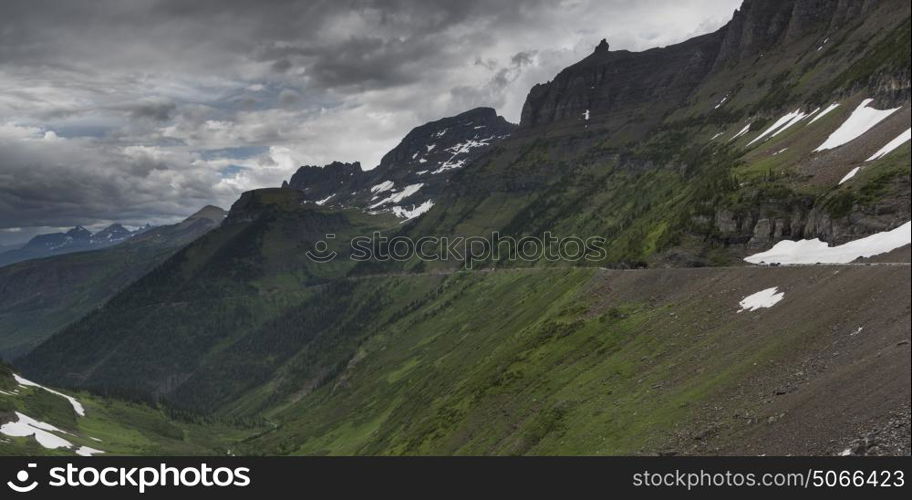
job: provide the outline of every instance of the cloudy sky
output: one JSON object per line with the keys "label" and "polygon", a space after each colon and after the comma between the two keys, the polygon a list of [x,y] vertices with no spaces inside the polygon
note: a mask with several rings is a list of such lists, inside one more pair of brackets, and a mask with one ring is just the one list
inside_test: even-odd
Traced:
{"label": "cloudy sky", "polygon": [[211,202],[227,208],[242,191],[281,184],[299,165],[358,160],[369,169],[414,126],[478,106],[493,106],[508,119],[517,122],[527,91],[535,83],[550,80],[560,69],[586,56],[603,36],[614,49],[640,50],[666,45],[717,29],[729,19],[741,0],[620,0],[480,1],[470,0],[374,1],[86,0],[4,0],[0,17],[0,246],[21,242],[32,235],[78,224],[95,228],[115,221],[131,225],[172,223]]}

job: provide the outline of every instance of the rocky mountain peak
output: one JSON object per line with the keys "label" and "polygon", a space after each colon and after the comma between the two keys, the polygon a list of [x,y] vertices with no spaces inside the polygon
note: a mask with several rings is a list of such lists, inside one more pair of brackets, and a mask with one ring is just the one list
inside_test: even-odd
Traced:
{"label": "rocky mountain peak", "polygon": [[283,187],[302,191],[306,200],[320,205],[337,206],[354,206],[374,211],[378,210],[391,211],[408,218],[433,205],[432,198],[442,192],[451,174],[465,167],[489,150],[491,146],[507,137],[516,127],[497,114],[493,108],[478,107],[456,115],[429,122],[411,130],[398,145],[383,156],[378,167],[364,172],[359,163],[334,162],[324,166],[302,166]]}
{"label": "rocky mountain peak", "polygon": [[509,135],[515,127],[497,114],[493,108],[479,107],[453,116],[430,122],[415,128],[407,134],[399,144],[384,156],[376,170],[384,175],[396,177],[411,172],[439,173],[464,166],[472,156],[473,150],[481,149]]}
{"label": "rocky mountain peak", "polygon": [[131,231],[127,229],[119,223],[115,223],[108,226],[92,236],[94,239],[98,240],[119,241],[128,238],[132,235]]}
{"label": "rocky mountain peak", "polygon": [[92,237],[92,233],[81,225],[78,225],[66,232],[65,235],[74,239],[87,239]]}
{"label": "rocky mountain peak", "polygon": [[202,208],[184,220],[188,221],[200,219],[207,219],[214,222],[221,222],[227,214],[225,210],[219,207],[212,205],[207,205]]}
{"label": "rocky mountain peak", "polygon": [[306,194],[308,199],[319,200],[337,191],[340,185],[347,183],[362,173],[360,162],[348,163],[335,161],[324,166],[308,165],[300,167],[287,183],[287,187],[302,191]]}

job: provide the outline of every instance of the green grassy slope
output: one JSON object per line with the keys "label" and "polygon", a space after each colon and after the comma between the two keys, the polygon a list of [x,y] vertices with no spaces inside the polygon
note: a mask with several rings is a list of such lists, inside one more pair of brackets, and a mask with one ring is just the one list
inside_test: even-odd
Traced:
{"label": "green grassy slope", "polygon": [[[894,415],[907,415],[910,394],[909,373],[909,274],[907,265],[774,268],[716,268],[613,271],[596,269],[524,269],[346,279],[346,295],[361,303],[356,313],[312,318],[340,295],[323,288],[256,336],[259,347],[234,343],[197,374],[204,381],[227,380],[243,395],[223,399],[214,413],[235,422],[241,415],[255,415],[271,424],[267,429],[192,425],[164,419],[160,411],[80,394],[100,420],[133,421],[127,408],[147,420],[134,447],[118,444],[125,453],[186,453],[301,454],[433,454],[838,453],[858,440],[878,435]],[[770,309],[738,312],[740,299],[774,285],[786,296]],[[176,395],[204,398],[210,386],[185,384]],[[903,439],[882,442],[881,453],[903,453]],[[114,429],[108,439],[127,440],[132,431]],[[302,332],[314,332],[316,339],[301,341]],[[247,364],[236,362],[242,352]],[[314,321],[328,324],[311,329]]]}
{"label": "green grassy slope", "polygon": [[73,456],[77,448],[85,446],[102,451],[102,455],[226,455],[243,439],[267,428],[262,422],[258,424],[222,421],[212,418],[204,418],[141,404],[106,398],[84,392],[72,393],[84,407],[85,416],[77,415],[69,401],[60,396],[38,387],[19,385],[13,378],[10,368],[0,363],[0,425],[19,420],[16,412],[60,429],[52,433],[72,443],[73,447],[46,448],[32,436],[10,436],[0,433],[0,455],[50,455]]}
{"label": "green grassy slope", "polygon": [[[748,268],[620,271],[582,270],[517,270],[453,275],[444,280],[433,298],[383,326],[361,344],[343,371],[311,392],[275,407],[268,415],[278,428],[245,443],[244,453],[285,454],[614,454],[676,452],[764,453],[777,446],[780,453],[836,453],[863,428],[875,427],[885,413],[902,410],[911,390],[908,378],[894,376],[910,366],[909,345],[896,345],[908,334],[908,267],[843,267],[752,269]],[[780,414],[802,413],[803,400],[833,398],[866,386],[871,407],[843,410],[839,404],[817,409],[816,416],[775,423]],[[771,309],[738,312],[740,299],[769,286],[778,286],[786,298]],[[801,437],[765,442],[757,437],[777,431],[800,433]]]}

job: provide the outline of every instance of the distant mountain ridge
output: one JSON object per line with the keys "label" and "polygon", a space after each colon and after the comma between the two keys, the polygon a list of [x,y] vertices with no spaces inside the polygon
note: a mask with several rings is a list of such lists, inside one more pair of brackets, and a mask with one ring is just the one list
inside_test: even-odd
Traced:
{"label": "distant mountain ridge", "polygon": [[[100,248],[90,247],[93,251],[73,252],[19,262],[0,268],[0,359],[8,359],[23,354],[67,324],[99,305],[121,289],[153,268],[179,249],[222,223],[226,214],[223,209],[208,205],[178,224],[153,227],[147,226],[132,232],[116,224],[96,233],[93,237],[111,243]],[[77,234],[85,234],[89,231],[76,229]]]}
{"label": "distant mountain ridge", "polygon": [[43,234],[34,237],[21,247],[0,253],[0,267],[25,260],[69,253],[103,248],[120,243],[151,229],[152,225],[148,224],[131,231],[118,223],[114,223],[93,234],[93,233],[79,224],[66,232]]}

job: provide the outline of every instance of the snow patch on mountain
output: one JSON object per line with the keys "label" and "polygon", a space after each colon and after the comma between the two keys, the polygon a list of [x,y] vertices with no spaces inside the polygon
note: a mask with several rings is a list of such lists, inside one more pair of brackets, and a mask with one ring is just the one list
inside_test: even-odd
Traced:
{"label": "snow patch on mountain", "polygon": [[799,109],[796,110],[783,116],[775,122],[757,137],[747,144],[748,147],[768,137],[774,137],[792,126],[808,116],[810,115],[804,113]]}
{"label": "snow patch on mountain", "polygon": [[748,256],[744,260],[750,263],[759,264],[842,264],[849,263],[859,258],[882,254],[912,243],[912,222],[908,222],[892,230],[878,233],[840,245],[830,247],[826,242],[814,239],[796,241],[784,240],[779,242],[767,251]]}
{"label": "snow patch on mountain", "polygon": [[731,137],[730,141],[732,141],[745,134],[750,130],[751,124],[751,123],[746,124],[741,130]]}
{"label": "snow patch on mountain", "polygon": [[808,125],[812,124],[830,112],[839,107],[840,103],[833,103],[826,108],[816,116],[809,121]]}
{"label": "snow patch on mountain", "polygon": [[406,219],[405,221],[413,219],[425,213],[434,206],[433,200],[426,200],[425,202],[417,206],[413,205],[411,209],[407,209],[400,206],[395,206],[391,207],[392,212],[398,217]]}
{"label": "snow patch on mountain", "polygon": [[905,143],[912,139],[912,128],[908,129],[892,140],[865,161],[873,161],[882,158]]}
{"label": "snow patch on mountain", "polygon": [[321,206],[328,202],[331,199],[337,195],[334,193],[327,196],[327,197],[320,200],[315,201],[315,205]]}
{"label": "snow patch on mountain", "polygon": [[816,152],[832,149],[847,143],[862,135],[891,114],[901,108],[895,108],[883,110],[879,110],[868,106],[874,100],[869,98],[861,102],[848,118],[819,146],[813,151]]}
{"label": "snow patch on mountain", "polygon": [[861,167],[856,167],[851,170],[840,180],[838,184],[840,185],[854,177],[857,174]]}
{"label": "snow patch on mountain", "polygon": [[86,446],[81,446],[74,452],[80,456],[92,456],[95,454],[99,454],[104,453],[104,451],[96,449]]}
{"label": "snow patch on mountain", "polygon": [[370,188],[370,192],[376,194],[388,191],[394,188],[394,181],[387,180],[375,185]]}
{"label": "snow patch on mountain", "polygon": [[728,95],[726,95],[715,105],[713,109],[717,109],[721,107],[727,100],[728,99]]}
{"label": "snow patch on mountain", "polygon": [[434,170],[431,174],[438,174],[450,169],[461,168],[465,165],[465,160],[461,159],[455,161],[453,156],[451,158],[443,162],[438,169]]}
{"label": "snow patch on mountain", "polygon": [[369,209],[374,209],[390,203],[398,203],[419,191],[424,184],[422,183],[418,183],[407,186],[400,191],[392,194],[386,198],[370,206]]}
{"label": "snow patch on mountain", "polygon": [[466,141],[451,146],[444,150],[452,154],[449,158],[441,163],[439,167],[431,173],[436,174],[452,169],[461,168],[466,165],[466,159],[457,157],[470,153],[472,149],[489,146],[491,141],[499,137],[493,136],[481,139],[476,135],[475,137]]}
{"label": "snow patch on mountain", "polygon": [[16,374],[14,374],[15,381],[22,386],[27,386],[36,387],[66,399],[71,405],[76,414],[80,416],[85,416],[85,411],[83,406],[79,401],[72,397],[52,389],[46,387],[28,380]]}
{"label": "snow patch on mountain", "polygon": [[772,287],[760,291],[743,298],[739,303],[740,308],[738,313],[745,311],[754,311],[763,308],[769,308],[781,301],[784,297],[784,292],[778,292],[778,287]]}
{"label": "snow patch on mountain", "polygon": [[52,425],[32,418],[16,410],[15,414],[18,420],[1,425],[0,428],[0,433],[13,437],[22,437],[33,436],[41,446],[48,449],[66,448],[70,448],[74,445],[67,440],[51,433],[51,431],[56,432],[67,433]]}

